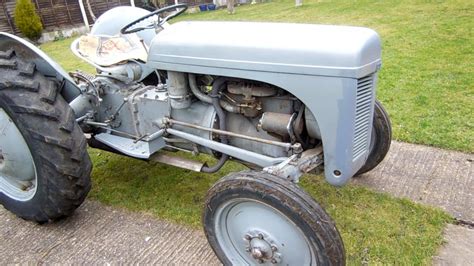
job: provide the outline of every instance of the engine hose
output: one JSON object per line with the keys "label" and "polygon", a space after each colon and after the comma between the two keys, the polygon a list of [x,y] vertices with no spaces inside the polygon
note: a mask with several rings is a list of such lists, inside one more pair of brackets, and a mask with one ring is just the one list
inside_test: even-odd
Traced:
{"label": "engine hose", "polygon": [[[191,74],[188,74],[189,85],[190,85],[191,90],[196,97],[200,100],[204,102],[212,104],[212,97],[211,97],[200,91],[197,85],[195,75]],[[220,100],[220,104],[222,108],[229,112],[236,113],[240,113],[240,107],[223,100]]]}
{"label": "engine hose", "polygon": [[[212,105],[214,106],[219,122],[219,130],[226,130],[226,117],[225,113],[220,104],[219,92],[225,88],[226,79],[221,77],[215,80],[212,85],[212,89],[209,95],[212,99]],[[220,158],[218,162],[212,167],[204,166],[202,167],[201,171],[207,173],[213,173],[218,171],[225,163],[228,159],[229,155],[222,153]],[[227,137],[221,135],[220,138],[221,143],[225,144],[229,143]]]}

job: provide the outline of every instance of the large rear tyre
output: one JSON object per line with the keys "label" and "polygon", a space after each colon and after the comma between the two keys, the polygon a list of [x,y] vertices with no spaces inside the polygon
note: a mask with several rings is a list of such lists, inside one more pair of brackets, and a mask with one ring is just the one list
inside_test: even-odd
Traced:
{"label": "large rear tyre", "polygon": [[381,103],[377,100],[375,100],[373,126],[371,140],[369,148],[369,155],[366,162],[356,174],[355,176],[357,176],[370,171],[380,164],[383,160],[387,154],[390,148],[392,136],[391,123],[388,114]]}
{"label": "large rear tyre", "polygon": [[0,204],[22,218],[42,223],[69,215],[83,202],[90,188],[90,180],[91,164],[87,151],[87,143],[82,131],[76,122],[73,111],[62,97],[60,93],[61,83],[54,78],[49,78],[36,71],[34,63],[28,62],[15,55],[13,49],[5,52],[0,52]]}
{"label": "large rear tyre", "polygon": [[208,240],[215,253],[224,265],[253,265],[258,264],[277,265],[345,265],[345,253],[343,243],[333,221],[321,207],[306,193],[295,184],[291,182],[266,173],[251,171],[244,171],[230,174],[219,181],[210,189],[207,196],[203,218],[204,229]]}

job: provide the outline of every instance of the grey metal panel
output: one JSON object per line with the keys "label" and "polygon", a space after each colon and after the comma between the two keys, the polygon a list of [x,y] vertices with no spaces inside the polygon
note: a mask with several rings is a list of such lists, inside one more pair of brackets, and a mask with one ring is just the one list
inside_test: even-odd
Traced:
{"label": "grey metal panel", "polygon": [[62,92],[61,93],[65,99],[69,102],[79,95],[80,91],[66,71],[58,64],[36,46],[29,42],[23,39],[11,34],[3,32],[0,32],[0,50],[6,51],[11,48],[15,50],[16,54],[35,64],[38,71],[45,75],[55,77],[61,80],[64,79],[66,82]]}
{"label": "grey metal panel", "polygon": [[101,133],[93,136],[95,139],[127,155],[135,158],[148,159],[152,154],[166,146],[162,137],[157,138],[149,142],[138,140],[138,141],[131,139],[109,134],[110,133]]}
{"label": "grey metal panel", "polygon": [[[275,141],[282,141],[281,138],[278,138],[269,134],[263,130],[257,130],[257,125],[259,118],[253,118],[253,119],[245,117],[239,114],[229,113],[226,116],[227,131],[235,132],[249,136],[252,136]],[[279,157],[286,157],[289,155],[285,150],[285,148],[277,146],[234,137],[229,137],[229,143],[234,146],[243,148],[247,150],[257,152],[264,155]]]}
{"label": "grey metal panel", "polygon": [[[150,13],[150,12],[144,9],[136,7],[126,6],[121,6],[110,9],[99,17],[92,28],[90,34],[93,35],[101,35],[112,36],[119,35],[121,28],[133,21],[137,19]],[[148,47],[156,34],[154,29],[148,29],[138,32],[137,31],[137,35],[144,40]]]}
{"label": "grey metal panel", "polygon": [[[199,101],[195,101],[189,108],[185,109],[171,109],[171,117],[177,120],[190,123],[201,126],[210,128],[214,128],[216,117],[216,112],[213,106]],[[192,134],[207,139],[212,140],[212,134],[211,132],[195,129],[178,125],[173,125],[172,127],[177,130]],[[175,143],[174,146],[175,146],[189,150],[193,150],[193,144],[185,143]],[[200,145],[199,149],[203,152],[210,154],[212,154],[212,150],[206,147]]]}
{"label": "grey metal panel", "polygon": [[161,32],[153,40],[149,54],[148,62],[155,62],[258,71],[312,75],[338,76],[359,78],[375,71],[380,65],[380,40],[378,35],[375,31],[365,28],[357,27],[303,24],[239,22],[181,22],[171,25]]}
{"label": "grey metal panel", "polygon": [[[320,128],[324,150],[325,176],[328,182],[334,185],[344,185],[355,174],[365,161],[366,154],[359,156],[357,160],[353,161],[352,151],[354,130],[357,78],[338,78],[334,77],[276,73],[247,70],[231,69],[167,63],[149,62],[151,66],[159,69],[233,77],[265,82],[285,89],[300,99],[309,109],[313,113]],[[341,171],[340,177],[334,174],[335,170]],[[372,126],[372,120],[369,125]]]}

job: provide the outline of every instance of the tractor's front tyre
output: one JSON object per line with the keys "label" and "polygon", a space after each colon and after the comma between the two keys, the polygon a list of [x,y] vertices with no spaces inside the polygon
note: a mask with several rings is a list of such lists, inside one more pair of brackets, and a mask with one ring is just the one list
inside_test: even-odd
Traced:
{"label": "tractor's front tyre", "polygon": [[327,213],[306,193],[294,183],[266,173],[253,171],[244,171],[237,173],[232,173],[218,181],[208,192],[203,217],[204,229],[208,240],[215,253],[224,265],[331,265],[345,265],[345,253],[343,243],[334,223]]}
{"label": "tractor's front tyre", "polygon": [[390,148],[392,137],[391,123],[388,114],[382,104],[377,100],[375,100],[373,125],[372,134],[369,150],[369,155],[365,163],[354,176],[356,177],[370,171],[380,164],[383,160],[387,154]]}
{"label": "tractor's front tyre", "polygon": [[0,204],[22,218],[42,223],[69,215],[83,202],[90,188],[90,174],[92,166],[87,151],[86,140],[81,129],[76,123],[73,111],[60,94],[61,84],[54,78],[47,77],[36,71],[35,64],[18,57],[13,50],[0,52]]}

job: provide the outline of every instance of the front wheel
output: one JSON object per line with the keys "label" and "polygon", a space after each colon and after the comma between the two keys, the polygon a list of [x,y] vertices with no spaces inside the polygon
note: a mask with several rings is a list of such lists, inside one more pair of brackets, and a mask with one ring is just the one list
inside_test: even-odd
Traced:
{"label": "front wheel", "polygon": [[369,149],[369,154],[367,159],[364,165],[359,170],[354,177],[370,171],[383,161],[388,152],[390,148],[392,136],[391,123],[388,114],[382,104],[377,100],[375,100],[374,113],[373,125],[370,144]]}
{"label": "front wheel", "polygon": [[345,255],[343,243],[333,221],[319,205],[307,194],[296,185],[288,181],[266,173],[251,171],[230,174],[219,181],[209,190],[203,216],[204,229],[208,240],[215,253],[224,265],[253,265],[257,264],[300,265],[345,265]]}

